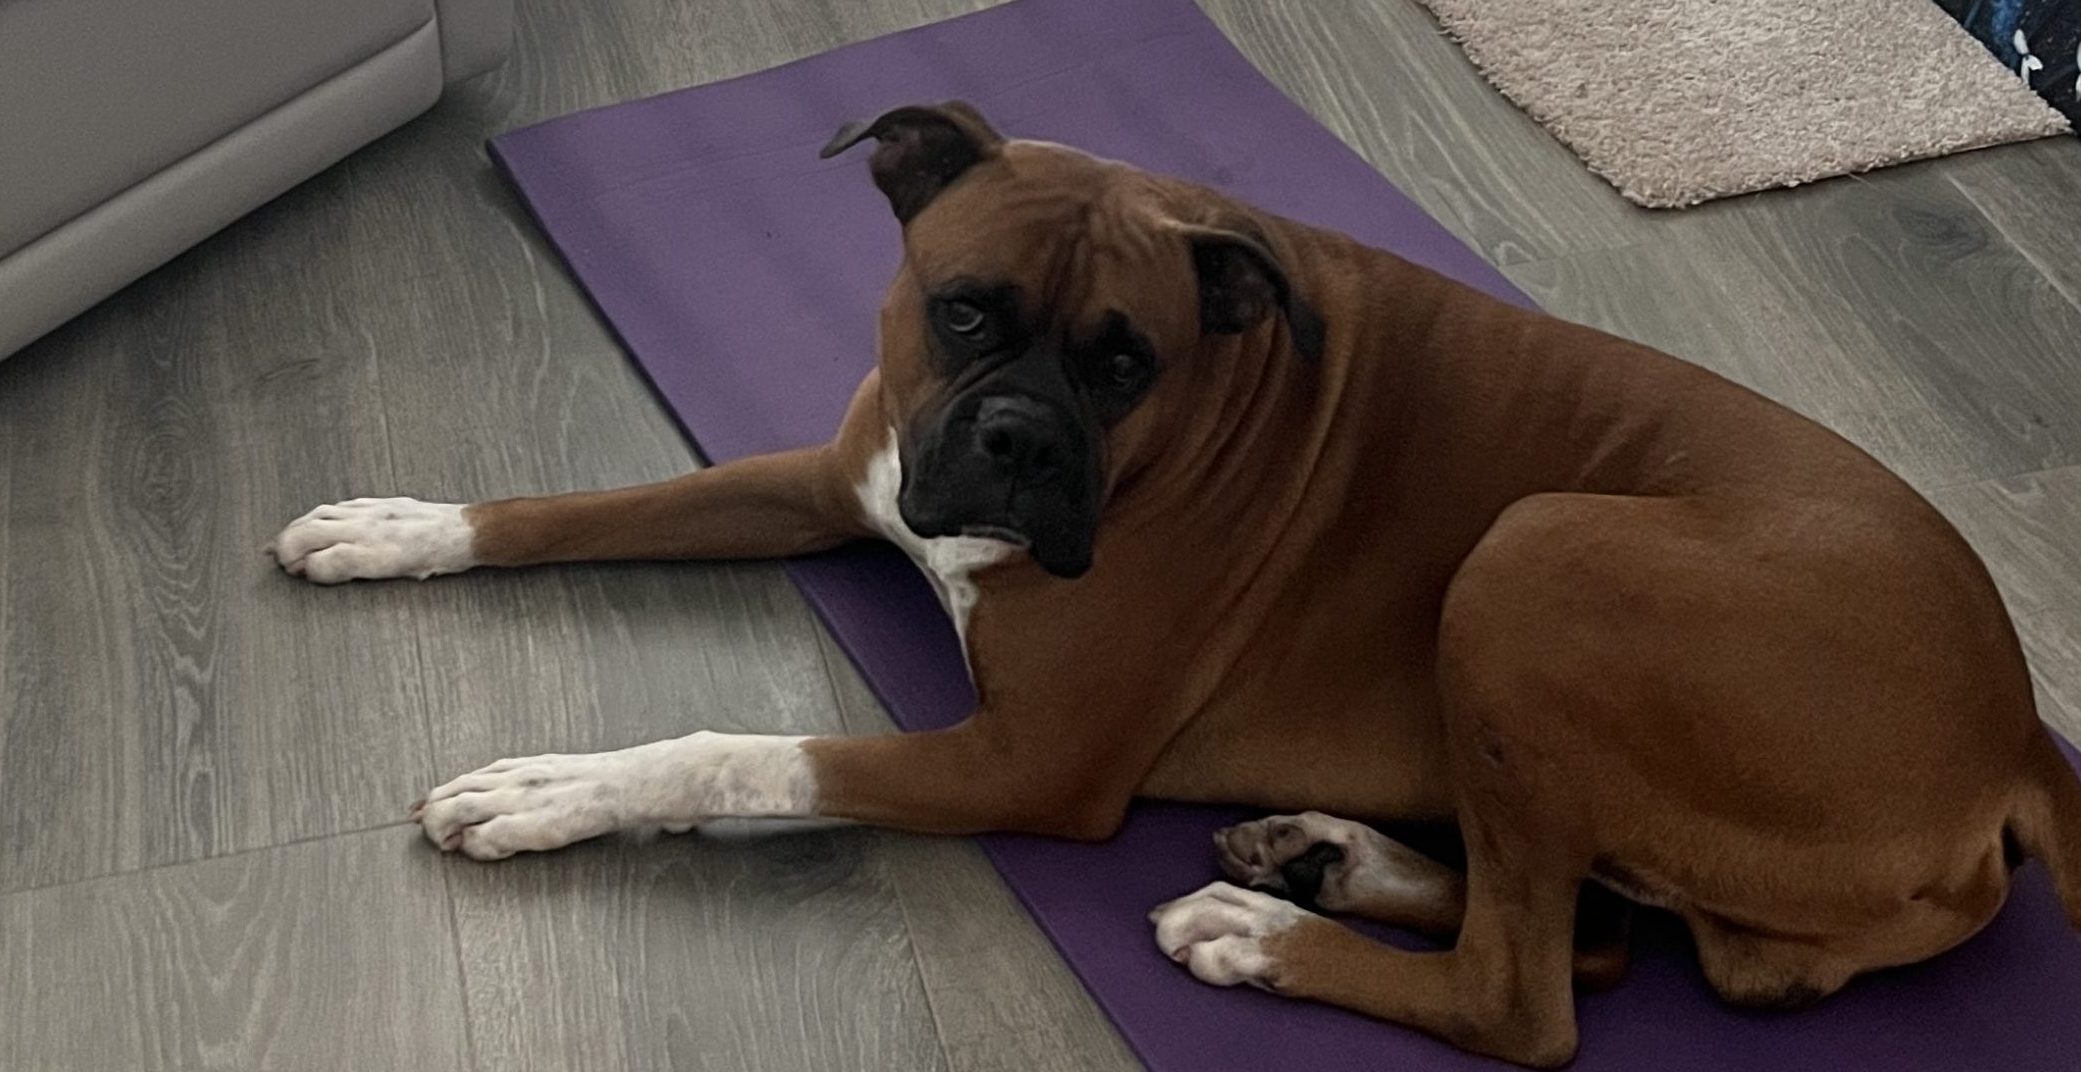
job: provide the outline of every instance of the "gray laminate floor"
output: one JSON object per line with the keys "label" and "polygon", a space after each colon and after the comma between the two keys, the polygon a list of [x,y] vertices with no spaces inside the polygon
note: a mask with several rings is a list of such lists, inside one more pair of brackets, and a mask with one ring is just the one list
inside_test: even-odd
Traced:
{"label": "gray laminate floor", "polygon": [[[731,75],[980,5],[978,0],[523,0],[517,52],[505,68],[205,243],[0,367],[0,1069],[1106,1069],[1132,1066],[1122,1046],[969,844],[848,831],[751,844],[695,839],[599,844],[488,867],[433,855],[401,821],[404,807],[433,782],[505,754],[618,746],[702,726],[780,731],[873,730],[884,718],[775,568],[767,565],[585,567],[323,591],[281,578],[256,553],[274,529],[314,503],[365,492],[464,498],[639,481],[683,470],[694,460],[483,157],[483,137],[542,117]],[[1205,1],[1265,72],[1551,309],[1690,356],[1825,420],[1902,470],[1955,517],[1995,566],[2041,674],[2047,717],[2081,729],[2081,143],[2058,139],[1656,216],[1630,207],[1480,81],[1412,0]]]}

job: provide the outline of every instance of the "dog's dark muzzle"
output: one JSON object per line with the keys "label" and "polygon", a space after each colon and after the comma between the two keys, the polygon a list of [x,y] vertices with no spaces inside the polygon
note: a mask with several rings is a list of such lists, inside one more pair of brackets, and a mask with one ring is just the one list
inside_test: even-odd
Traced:
{"label": "dog's dark muzzle", "polygon": [[972,536],[998,539],[1025,546],[1036,562],[1053,575],[1072,579],[1089,570],[1097,520],[1099,481],[1095,435],[1063,407],[1024,394],[997,394],[968,399],[949,407],[942,420],[918,433],[904,466],[898,505],[905,523],[920,537]]}

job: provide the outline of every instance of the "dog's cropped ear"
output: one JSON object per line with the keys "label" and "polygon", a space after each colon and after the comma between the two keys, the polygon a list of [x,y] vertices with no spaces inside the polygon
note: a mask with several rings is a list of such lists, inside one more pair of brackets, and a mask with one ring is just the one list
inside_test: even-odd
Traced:
{"label": "dog's cropped ear", "polygon": [[1285,317],[1294,348],[1304,359],[1317,360],[1322,354],[1325,328],[1318,312],[1294,291],[1283,265],[1266,244],[1239,230],[1182,223],[1176,225],[1190,243],[1199,286],[1201,323],[1203,332],[1232,334],[1244,332],[1275,312]]}
{"label": "dog's cropped ear", "polygon": [[899,221],[908,223],[937,195],[971,167],[998,154],[1004,140],[973,107],[964,102],[955,101],[934,105],[915,105],[896,108],[870,120],[857,120],[843,125],[820,152],[820,158],[829,158],[870,137],[879,142],[869,164],[874,181],[887,197]]}

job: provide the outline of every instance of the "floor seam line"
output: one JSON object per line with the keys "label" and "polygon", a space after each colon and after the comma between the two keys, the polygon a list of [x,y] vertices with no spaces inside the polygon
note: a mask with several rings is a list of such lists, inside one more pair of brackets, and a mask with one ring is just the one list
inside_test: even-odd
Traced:
{"label": "floor seam line", "polygon": [[82,886],[91,883],[140,876],[170,869],[229,860],[277,850],[292,848],[332,839],[354,837],[409,824],[409,820],[395,820],[389,822],[351,829],[314,834],[224,852],[112,871],[49,883],[0,890],[0,899],[24,894],[39,893]]}

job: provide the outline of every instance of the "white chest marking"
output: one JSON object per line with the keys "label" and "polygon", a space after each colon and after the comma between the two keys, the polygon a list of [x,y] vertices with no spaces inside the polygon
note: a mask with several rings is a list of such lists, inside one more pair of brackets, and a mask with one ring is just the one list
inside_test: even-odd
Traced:
{"label": "white chest marking", "polygon": [[971,574],[1016,553],[1018,548],[1004,541],[974,537],[921,538],[908,528],[899,513],[897,499],[901,484],[901,463],[893,429],[886,447],[870,460],[863,480],[856,490],[870,523],[914,560],[932,583],[959,636],[966,656],[968,620],[979,595]]}

